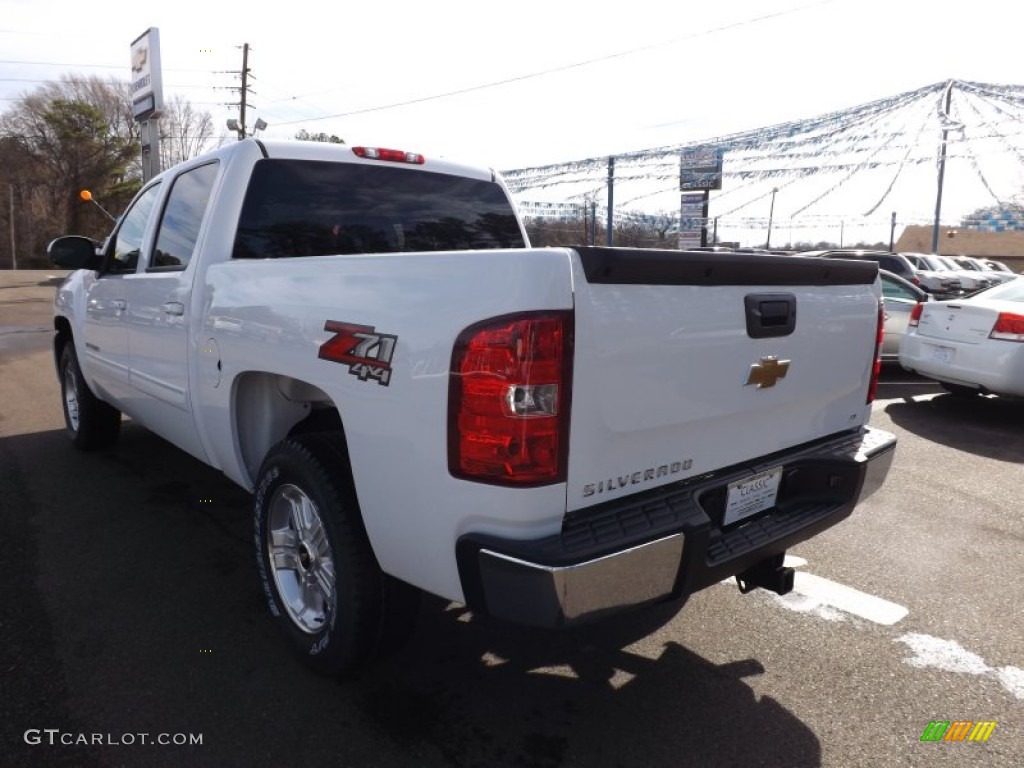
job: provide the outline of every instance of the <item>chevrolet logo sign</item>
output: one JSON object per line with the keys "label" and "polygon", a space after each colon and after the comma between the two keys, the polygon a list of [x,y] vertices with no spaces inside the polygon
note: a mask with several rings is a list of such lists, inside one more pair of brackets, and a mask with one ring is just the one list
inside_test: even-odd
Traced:
{"label": "chevrolet logo sign", "polygon": [[774,356],[766,356],[761,358],[759,362],[752,365],[745,385],[756,384],[758,389],[774,387],[778,380],[786,377],[791,360],[780,360]]}

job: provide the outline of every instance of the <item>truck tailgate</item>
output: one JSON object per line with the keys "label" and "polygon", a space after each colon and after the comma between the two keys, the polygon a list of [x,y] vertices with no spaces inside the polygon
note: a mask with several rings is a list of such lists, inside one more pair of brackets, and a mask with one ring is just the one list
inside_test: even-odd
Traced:
{"label": "truck tailgate", "polygon": [[878,318],[877,265],[873,263],[753,254],[711,254],[590,247],[574,248],[575,352],[566,509],[572,511],[741,463],[865,424],[871,411],[866,399],[873,366]]}

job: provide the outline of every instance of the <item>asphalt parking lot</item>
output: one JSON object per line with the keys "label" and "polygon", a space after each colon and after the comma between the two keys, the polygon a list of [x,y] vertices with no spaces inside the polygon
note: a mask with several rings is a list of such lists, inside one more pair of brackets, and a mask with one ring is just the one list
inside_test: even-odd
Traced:
{"label": "asphalt parking lot", "polygon": [[[87,455],[72,450],[63,432],[58,386],[48,348],[51,291],[46,273],[18,273],[0,278],[0,694],[0,765],[132,766],[221,765],[454,766],[1024,766],[1024,598],[1016,575],[1024,570],[1024,403],[995,398],[957,399],[921,379],[886,370],[872,421],[901,440],[889,482],[847,521],[790,552],[798,572],[797,590],[785,598],[718,584],[693,597],[680,611],[653,610],[590,629],[554,634],[478,620],[456,605],[425,600],[414,639],[402,654],[343,684],[317,679],[290,657],[265,613],[251,554],[250,498],[224,477],[133,424],[112,451]],[[932,721],[995,722],[985,742],[920,740]]]}

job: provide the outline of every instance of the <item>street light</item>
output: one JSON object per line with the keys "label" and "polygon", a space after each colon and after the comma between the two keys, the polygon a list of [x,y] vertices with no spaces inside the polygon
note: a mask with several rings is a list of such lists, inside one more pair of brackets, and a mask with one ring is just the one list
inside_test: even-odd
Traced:
{"label": "street light", "polygon": [[[245,128],[240,124],[238,120],[234,118],[229,118],[226,122],[227,128],[232,131],[236,132],[239,141],[243,140],[246,136]],[[269,126],[261,117],[256,119],[253,132],[248,136],[255,136],[257,132],[264,130]]]}
{"label": "street light", "polygon": [[766,249],[770,248],[770,242],[772,225],[773,219],[775,196],[778,191],[778,188],[773,188],[771,192],[772,196],[769,216],[766,243]]}

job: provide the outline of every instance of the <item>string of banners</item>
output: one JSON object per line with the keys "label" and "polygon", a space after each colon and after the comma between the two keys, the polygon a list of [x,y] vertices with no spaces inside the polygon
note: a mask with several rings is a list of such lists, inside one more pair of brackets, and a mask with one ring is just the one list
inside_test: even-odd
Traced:
{"label": "string of banners", "polygon": [[[697,203],[686,194],[696,192],[701,198],[701,218],[705,218],[703,191],[717,191],[711,198],[719,216],[728,202],[722,199],[735,190],[741,208],[765,197],[764,182],[779,187],[815,177],[816,185],[799,185],[803,198],[789,202],[788,216],[804,215],[855,181],[866,189],[858,214],[871,215],[878,211],[915,167],[936,165],[941,136],[946,138],[947,162],[961,164],[976,180],[986,195],[1000,206],[1018,190],[998,187],[992,168],[1000,166],[999,179],[1014,178],[1006,166],[1024,166],[1024,85],[1003,85],[956,80],[945,81],[830,113],[705,140],[658,147],[615,155],[615,191],[618,204],[665,210],[679,207],[682,220]],[[537,193],[546,189],[546,196],[568,202],[598,199],[606,188],[609,157],[601,156],[542,166],[502,171],[506,182],[515,197],[537,199]],[[872,182],[864,185],[865,173]]]}

